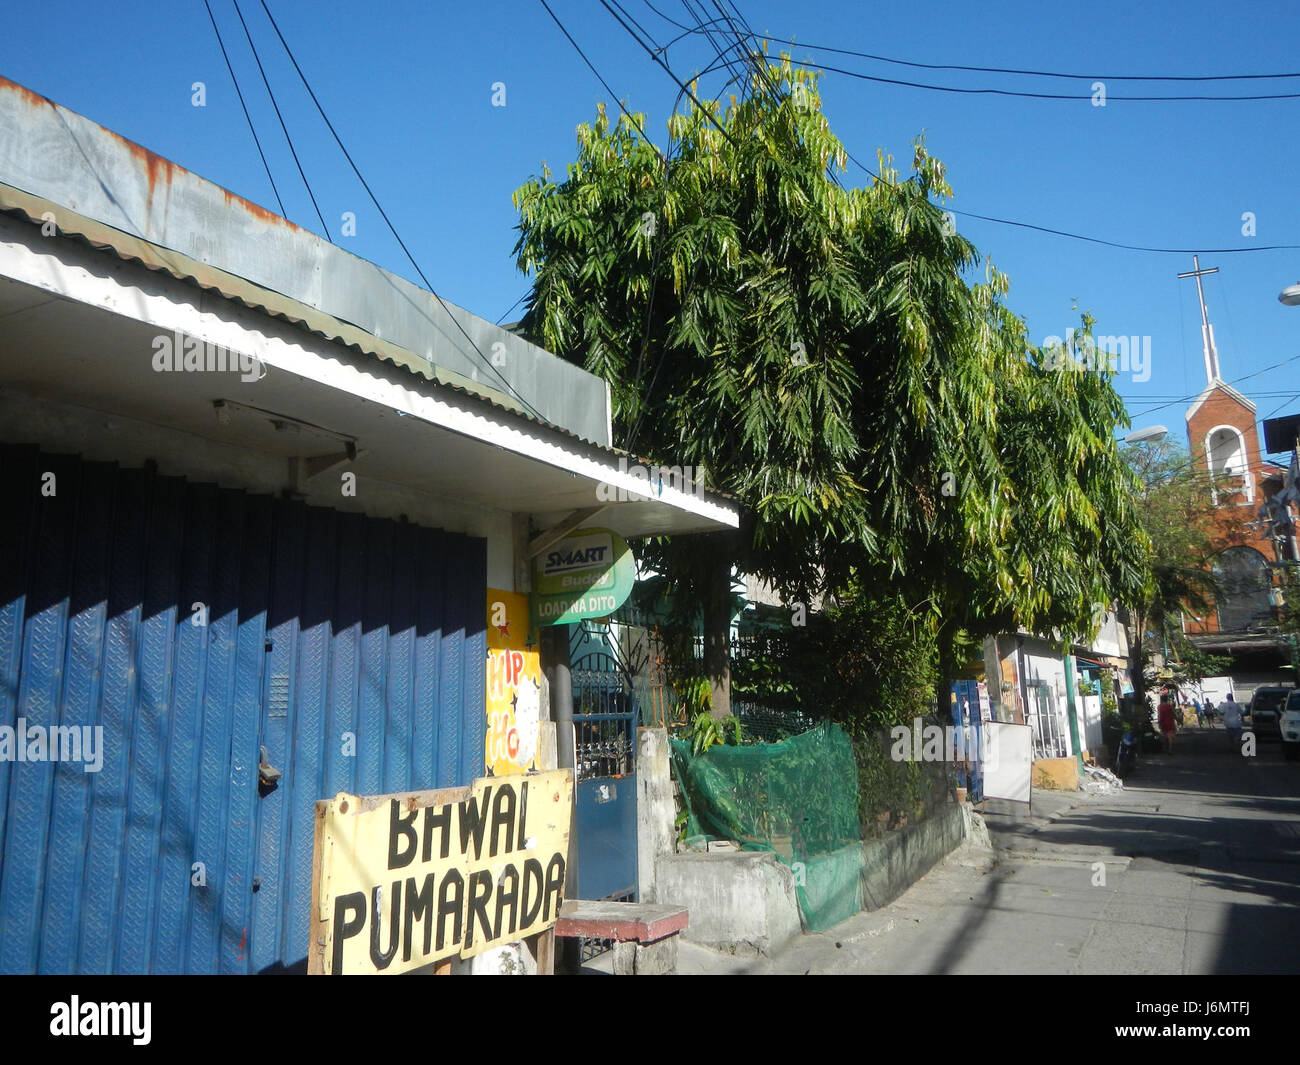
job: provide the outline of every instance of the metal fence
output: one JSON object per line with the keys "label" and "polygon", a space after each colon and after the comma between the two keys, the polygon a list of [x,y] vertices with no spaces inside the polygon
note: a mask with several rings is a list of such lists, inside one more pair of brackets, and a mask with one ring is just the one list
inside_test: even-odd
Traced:
{"label": "metal fence", "polygon": [[1033,746],[1035,759],[1068,757],[1069,751],[1067,725],[1050,689],[1046,684],[1030,684],[1028,688],[1031,699],[1031,711],[1027,718],[1033,729]]}

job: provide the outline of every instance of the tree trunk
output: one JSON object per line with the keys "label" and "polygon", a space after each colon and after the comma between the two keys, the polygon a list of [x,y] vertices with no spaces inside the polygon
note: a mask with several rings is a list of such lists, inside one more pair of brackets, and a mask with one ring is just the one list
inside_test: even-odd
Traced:
{"label": "tree trunk", "polygon": [[938,663],[938,673],[935,688],[937,722],[946,726],[952,722],[952,699],[951,682],[956,671],[954,658],[953,635],[946,624],[942,624],[937,639]]}
{"label": "tree trunk", "polygon": [[729,656],[730,651],[731,595],[731,553],[720,549],[722,544],[711,544],[703,598],[704,660],[705,673],[709,680],[711,701],[711,715],[716,721],[731,717]]}

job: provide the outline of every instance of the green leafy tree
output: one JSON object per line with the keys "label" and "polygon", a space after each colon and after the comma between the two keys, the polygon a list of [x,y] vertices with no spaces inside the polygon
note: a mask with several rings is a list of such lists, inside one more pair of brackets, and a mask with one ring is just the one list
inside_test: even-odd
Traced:
{"label": "green leafy tree", "polygon": [[712,712],[729,713],[728,630],[732,568],[770,580],[790,602],[859,583],[896,595],[925,617],[949,663],[963,632],[1010,625],[1083,628],[1137,566],[1121,546],[1139,535],[1110,433],[1120,407],[1107,378],[1045,367],[1026,343],[1024,324],[1004,306],[1008,280],[989,266],[982,284],[967,282],[978,255],[932,200],[952,196],[941,164],[918,142],[906,181],[882,157],[879,178],[863,189],[843,185],[846,154],[821,113],[816,76],[781,58],[741,101],[693,103],[667,120],[673,148],[666,158],[640,134],[645,118],[610,120],[602,106],[595,122],[578,127],[578,157],[559,182],[546,169],[514,193],[520,214],[518,264],[535,278],[522,328],[531,338],[610,382],[617,442],[662,464],[707,469],[707,483],[740,499],[744,517],[738,531],[655,541],[640,553],[673,586],[675,602],[701,604]]}
{"label": "green leafy tree", "polygon": [[1222,667],[1224,660],[1200,655],[1182,635],[1182,617],[1202,614],[1211,608],[1216,589],[1212,566],[1217,549],[1213,526],[1207,515],[1215,483],[1181,445],[1167,439],[1155,445],[1127,445],[1124,452],[1140,486],[1136,504],[1148,540],[1147,579],[1139,594],[1126,601],[1131,611],[1135,637],[1132,650],[1134,682],[1139,705],[1145,700],[1152,655],[1158,650],[1167,657],[1170,650],[1182,657],[1186,679],[1195,681],[1212,674],[1204,671]]}

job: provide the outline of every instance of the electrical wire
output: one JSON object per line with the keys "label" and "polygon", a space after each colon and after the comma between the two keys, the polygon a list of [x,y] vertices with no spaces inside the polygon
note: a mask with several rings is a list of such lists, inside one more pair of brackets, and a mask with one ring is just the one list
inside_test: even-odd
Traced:
{"label": "electrical wire", "polygon": [[[735,15],[734,19],[718,0],[712,0],[714,7],[725,20],[736,40],[736,46],[744,51],[747,62],[753,66],[761,82],[774,97],[779,99],[781,95],[781,88],[772,75],[765,57],[760,54],[760,49],[750,49],[747,39],[753,36],[753,31],[734,4],[730,5]],[[838,179],[833,169],[828,166],[828,171],[838,185]],[[745,33],[740,32],[743,26]]]}
{"label": "electrical wire", "polygon": [[266,74],[237,0],[233,0],[235,9],[244,31],[263,81],[289,147],[290,151],[321,225],[323,236],[332,243],[332,238],[300,161]]}
{"label": "electrical wire", "polygon": [[[1012,220],[977,214],[972,212],[954,211],[953,213],[990,222],[1018,227],[1083,241],[1121,249],[1166,254],[1194,254],[1198,253],[1213,254],[1231,254],[1254,251],[1293,250],[1300,246],[1292,245],[1259,246],[1247,248],[1215,249],[1208,250],[1202,249],[1179,249],[1132,245],[1116,242],[1107,241],[1099,238],[1094,238],[1061,230],[1052,229],[1028,223],[1017,222]],[[676,38],[665,46],[658,46],[653,50],[648,47],[638,38],[631,31],[613,11],[609,9],[609,4],[602,0],[603,4],[630,35],[634,37],[654,60],[667,72],[672,79],[680,85],[683,92],[688,92],[694,102],[700,107],[699,99],[686,88],[685,84],[681,82],[663,60],[659,57],[660,53],[666,52],[671,45],[682,38]],[[1288,364],[1300,358],[1300,354],[1250,374],[1242,376],[1227,384],[1235,384],[1257,376],[1261,374]],[[1195,399],[1198,394],[1183,396],[1171,402],[1152,407],[1140,412],[1135,416],[1140,418],[1178,403],[1189,402]],[[652,5],[649,0],[645,0],[647,6],[666,20],[683,29],[687,34],[700,32],[701,28],[698,16],[693,16],[697,18],[697,27],[693,30],[688,28],[665,15]],[[847,157],[865,172],[878,181],[883,181],[877,174],[846,150]],[[1273,413],[1300,398],[1300,392],[1284,401]],[[1174,79],[1159,79],[1155,78],[1147,79],[1132,78],[1126,79],[1111,76],[1109,80],[1176,80]],[[737,37],[738,41],[744,42],[731,20],[726,19]],[[776,39],[762,35],[756,34],[750,29],[751,34],[755,39],[770,40]],[[1226,76],[1220,79],[1210,78],[1199,78],[1195,80],[1237,80],[1236,77]],[[721,54],[710,37],[706,34],[718,57],[721,58]],[[734,3],[730,4],[739,16],[740,14]],[[722,12],[722,7],[715,1],[715,6]],[[725,137],[726,133],[719,125],[719,129]],[[1278,96],[1271,97],[1258,97],[1261,98],[1285,98]],[[1246,97],[1225,99],[1247,99]],[[1289,77],[1299,75],[1283,75]],[[1184,79],[1177,80],[1193,80],[1190,78]],[[712,19],[710,23],[718,21]],[[1078,77],[1087,77],[1083,74]],[[884,79],[871,79],[875,80],[886,80]],[[743,15],[740,20],[743,22]],[[934,205],[938,209],[938,205]],[[1197,460],[1193,459],[1193,463]]]}
{"label": "electrical wire", "polygon": [[[614,11],[605,0],[601,0],[602,4],[621,26],[679,86],[678,102],[682,93],[689,95],[696,105],[699,112],[735,147],[735,142],[726,131],[703,105],[687,85],[678,79],[659,56],[657,47],[653,49],[624,22],[619,13],[628,14],[615,0],[619,12]],[[657,266],[664,242],[658,240],[651,266],[652,282],[646,314],[646,324],[638,357],[636,375],[641,374],[647,349],[657,282]],[[546,2],[541,0],[548,13],[613,99],[618,97]],[[631,448],[642,423],[653,390],[663,364],[663,353],[661,352],[646,393],[646,406],[629,430],[626,447]],[[641,125],[627,111],[620,101],[619,106],[635,124],[645,140],[649,143],[649,139]],[[675,149],[670,141],[669,153],[659,153],[665,168]],[[728,63],[720,51],[705,72],[712,70],[718,62]],[[645,34],[644,28],[628,15],[629,19]],[[741,74],[733,73],[732,80],[736,80]],[[673,108],[675,113],[677,105],[676,101]],[[651,42],[657,44],[651,36]]]}
{"label": "electrical wire", "polygon": [[[1228,382],[1221,382],[1230,386],[1278,368],[1300,359],[1300,355],[1296,355]],[[1198,393],[1181,397],[1178,399],[1149,408],[1131,415],[1132,419],[1141,418],[1155,412],[1180,403],[1193,401],[1202,393]]]}
{"label": "electrical wire", "polygon": [[[1286,250],[1300,250],[1300,244],[1257,245],[1248,247],[1224,248],[1178,248],[1130,244],[1081,234],[1061,229],[933,204],[936,210],[946,210],[957,216],[1051,235],[1117,249],[1155,254],[1233,254],[1267,252]],[[677,76],[658,54],[663,48],[653,50],[646,46],[612,10],[606,0],[600,0],[603,5],[681,88],[688,93],[697,106],[702,106],[695,94],[690,92]],[[884,182],[880,175],[845,148],[847,158],[867,175],[889,188],[895,188],[892,184]],[[709,119],[721,132],[726,133],[709,114]],[[755,34],[758,39],[774,40],[763,35]],[[680,27],[682,23],[662,17]]]}
{"label": "electrical wire", "polygon": [[936,64],[895,58],[825,45],[799,43],[761,34],[753,34],[759,39],[775,43],[852,56],[885,63],[923,69],[1018,75],[1089,81],[1097,80],[1155,82],[1207,82],[1250,80],[1300,79],[1300,73],[1294,72],[1267,74],[1207,75],[1140,75],[1088,74],[951,64]]}
{"label": "electrical wire", "polygon": [[739,61],[730,57],[731,45],[724,49],[713,36],[720,31],[710,23],[706,25],[705,14],[702,9],[697,10],[690,0],[680,0],[682,6],[691,18],[693,18],[716,55],[720,58],[727,56],[725,65],[729,74],[740,83],[742,99],[745,94],[745,84],[742,73],[743,66],[738,70],[735,64]]}
{"label": "electrical wire", "polygon": [[293,66],[339,148],[404,253],[429,292],[437,301],[452,322],[478,355],[486,368],[496,376],[531,415],[544,422],[549,421],[519,394],[482,351],[429,281],[351,156],[305,76],[268,6],[266,0],[261,0],[261,4]]}
{"label": "electrical wire", "polygon": [[[1172,394],[1159,394],[1141,395],[1117,392],[1116,394],[1122,399],[1138,402],[1168,401],[1173,402],[1179,402],[1183,397]],[[1239,390],[1241,395],[1253,399],[1276,399],[1282,397],[1289,397],[1296,393],[1291,390],[1280,389],[1268,391],[1245,391]]]}
{"label": "electrical wire", "polygon": [[499,326],[514,309],[527,299],[530,293],[527,291],[516,299],[512,305],[496,320],[495,324]]}
{"label": "electrical wire", "polygon": [[731,136],[699,99],[686,83],[682,82],[656,51],[645,44],[610,5],[609,0],[600,0],[601,4],[624,29],[647,53],[691,99],[708,120],[733,147],[740,148]]}
{"label": "electrical wire", "polygon": [[662,163],[666,164],[665,154],[657,148],[635,116],[628,111],[624,104],[610,86],[550,7],[546,0],[540,0],[541,4],[582,59],[608,93],[616,102],[621,111],[633,124],[641,134],[644,142],[655,148],[659,155]]}
{"label": "electrical wire", "polygon": [[1260,419],[1261,422],[1271,418],[1291,403],[1300,398],[1300,393],[1296,393],[1286,400],[1267,415]]}
{"label": "electrical wire", "polygon": [[[995,88],[969,88],[937,85],[872,75],[837,67],[818,61],[815,65],[821,69],[861,80],[929,91],[966,95],[991,95],[1007,97],[1082,102],[1092,100],[1091,94],[1044,93]],[[1139,102],[1240,102],[1291,99],[1300,98],[1300,93],[1283,93],[1228,96],[1218,95],[1154,95],[1150,96],[1116,95],[1107,93],[1106,101]]]}
{"label": "electrical wire", "polygon": [[244,115],[270,183],[281,217],[288,217],[273,176],[250,115],[223,41],[222,36],[208,0],[203,1],[214,30],[226,66],[231,78]]}

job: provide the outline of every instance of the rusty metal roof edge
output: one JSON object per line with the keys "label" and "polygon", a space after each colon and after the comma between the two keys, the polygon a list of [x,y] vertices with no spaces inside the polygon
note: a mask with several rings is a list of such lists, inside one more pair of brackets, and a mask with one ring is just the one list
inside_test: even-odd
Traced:
{"label": "rusty metal roof edge", "polygon": [[149,269],[166,270],[172,276],[301,326],[318,335],[391,362],[418,375],[459,389],[579,438],[576,434],[527,414],[525,408],[503,392],[429,361],[344,319],[310,307],[286,295],[82,215],[40,197],[0,182],[0,211],[18,213],[35,224],[44,224],[46,212],[54,215],[56,228],[64,235],[79,237],[95,248],[110,248],[123,259],[138,261]]}
{"label": "rusty metal roof edge", "polygon": [[[32,224],[43,225],[51,213],[58,233],[73,239],[80,239],[97,250],[108,249],[125,261],[135,261],[151,270],[166,271],[170,276],[308,330],[313,334],[386,361],[464,397],[474,399],[537,426],[545,428],[601,454],[631,460],[650,467],[651,460],[615,447],[588,440],[561,426],[532,415],[504,394],[424,359],[335,316],[307,306],[293,298],[85,216],[36,195],[0,182],[0,213],[18,214]],[[709,488],[706,495],[731,506],[740,504],[733,495]]]}
{"label": "rusty metal roof edge", "polygon": [[363,328],[242,277],[79,214],[43,198],[0,182],[0,211],[17,212],[36,224],[44,224],[48,212],[60,234],[82,238],[94,248],[110,248],[123,259],[138,261],[149,269],[166,270],[172,276],[302,327],[315,334],[395,364],[422,377],[457,387],[505,408],[526,415],[525,409],[504,393],[430,362],[406,349],[378,337]]}

